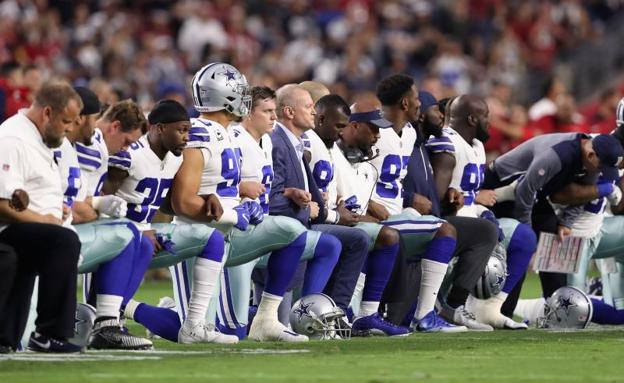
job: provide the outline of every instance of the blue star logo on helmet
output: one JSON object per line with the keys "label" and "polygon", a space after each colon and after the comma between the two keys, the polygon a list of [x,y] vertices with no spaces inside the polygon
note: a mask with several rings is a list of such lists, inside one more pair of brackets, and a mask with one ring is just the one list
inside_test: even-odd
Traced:
{"label": "blue star logo on helmet", "polygon": [[301,319],[304,315],[310,317],[311,317],[309,308],[314,304],[312,303],[304,304],[306,303],[302,302],[301,303],[298,307],[294,309],[294,313],[297,314],[299,319]]}
{"label": "blue star logo on helmet", "polygon": [[222,72],[217,72],[216,75],[219,75],[225,77],[226,81],[226,85],[236,92],[239,92],[237,78],[236,80],[237,74],[238,73],[234,71],[229,68],[225,67],[224,66]]}
{"label": "blue star logo on helmet", "polygon": [[574,305],[576,304],[572,303],[572,298],[570,297],[565,298],[560,296],[558,302],[561,307],[567,312],[570,308],[571,307],[576,306]]}
{"label": "blue star logo on helmet", "polygon": [[498,275],[496,280],[495,285],[496,286],[500,287],[505,281],[505,277],[501,275]]}

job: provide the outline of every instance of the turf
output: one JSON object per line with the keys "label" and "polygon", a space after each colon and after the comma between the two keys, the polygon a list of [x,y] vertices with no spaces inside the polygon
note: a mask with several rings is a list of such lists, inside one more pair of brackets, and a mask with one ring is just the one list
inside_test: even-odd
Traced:
{"label": "turf", "polygon": [[[576,332],[551,332],[540,330],[453,334],[418,334],[398,339],[379,338],[355,339],[348,341],[312,342],[302,345],[288,345],[273,343],[259,344],[246,341],[230,348],[207,345],[184,346],[156,340],[156,352],[108,353],[90,352],[73,357],[48,357],[30,353],[10,356],[13,360],[0,358],[0,382],[121,382],[125,381],[178,382],[232,381],[241,382],[280,382],[313,381],[344,382],[348,381],[367,382],[417,381],[438,382],[582,382],[624,382],[624,332],[614,328],[600,328]],[[159,296],[169,293],[168,284],[145,284],[139,293],[140,298],[152,303],[156,302]],[[536,296],[539,287],[532,276],[528,281],[523,295]],[[140,331],[138,326],[132,325],[132,331]]]}

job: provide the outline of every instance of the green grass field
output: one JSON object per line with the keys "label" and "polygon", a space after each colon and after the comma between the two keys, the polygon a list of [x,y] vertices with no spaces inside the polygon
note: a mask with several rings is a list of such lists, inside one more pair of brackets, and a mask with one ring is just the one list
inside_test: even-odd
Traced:
{"label": "green grass field", "polygon": [[[615,328],[592,328],[577,332],[552,332],[534,329],[527,331],[498,331],[490,333],[436,334],[417,334],[398,339],[373,338],[289,345],[274,343],[261,344],[244,341],[232,347],[205,345],[183,346],[160,340],[155,343],[156,351],[127,353],[91,352],[71,357],[48,356],[30,353],[0,358],[0,383],[35,382],[195,382],[218,381],[249,382],[286,382],[311,381],[344,382],[348,381],[367,382],[417,381],[442,382],[624,382],[624,332]],[[139,299],[155,304],[160,296],[170,294],[169,284],[165,283],[152,283],[144,285],[139,292]],[[538,296],[538,281],[532,276],[525,285],[524,297]],[[140,326],[130,323],[131,330],[140,334]]]}

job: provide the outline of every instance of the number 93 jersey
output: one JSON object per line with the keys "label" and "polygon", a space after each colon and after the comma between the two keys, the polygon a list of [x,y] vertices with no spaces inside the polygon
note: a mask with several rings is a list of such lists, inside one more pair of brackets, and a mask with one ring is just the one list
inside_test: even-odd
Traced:
{"label": "number 93 jersey", "polygon": [[400,214],[403,209],[403,189],[402,182],[406,175],[408,163],[416,141],[417,136],[416,131],[409,122],[403,127],[400,137],[393,128],[380,129],[380,137],[375,146],[378,148],[379,152],[378,156],[370,161],[378,173],[377,182],[372,198],[372,200],[385,206],[391,215]]}
{"label": "number 93 jersey", "polygon": [[274,176],[272,158],[272,141],[268,134],[263,135],[259,143],[240,125],[230,128],[230,137],[235,146],[240,147],[242,160],[241,169],[241,181],[254,181],[263,184],[265,188],[265,192],[258,197],[258,201],[263,209],[264,214],[269,214],[269,197],[272,183]]}
{"label": "number 93 jersey", "polygon": [[128,151],[121,151],[109,157],[109,166],[118,168],[128,172],[128,176],[123,182],[116,194],[127,202],[127,218],[137,223],[137,227],[142,231],[150,229],[150,224],[154,215],[161,205],[171,186],[174,178],[182,163],[182,156],[178,157],[169,151],[162,161],[151,149],[146,134],[131,146]]}
{"label": "number 93 jersey", "polygon": [[454,156],[456,161],[449,187],[461,191],[464,196],[464,206],[456,214],[460,216],[477,217],[477,207],[475,204],[475,198],[483,183],[486,159],[483,144],[475,138],[471,145],[463,139],[455,130],[449,127],[444,127],[442,137],[432,137],[426,144],[428,150],[432,153],[447,153]]}
{"label": "number 93 jersey", "polygon": [[217,122],[200,118],[194,118],[190,120],[192,125],[190,132],[187,148],[197,148],[202,150],[204,164],[199,191],[198,195],[217,194],[224,209],[231,209],[240,204],[239,185],[241,178],[241,151],[237,144],[231,140],[230,136],[225,128]]}

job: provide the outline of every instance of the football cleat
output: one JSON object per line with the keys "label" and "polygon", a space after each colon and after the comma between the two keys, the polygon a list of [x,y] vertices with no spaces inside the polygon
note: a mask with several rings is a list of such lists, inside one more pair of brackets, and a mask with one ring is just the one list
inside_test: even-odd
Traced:
{"label": "football cleat", "polygon": [[447,305],[443,304],[440,311],[439,315],[445,320],[455,325],[464,326],[468,329],[474,331],[494,331],[493,327],[487,324],[482,323],[476,320],[476,318],[474,314],[466,309],[464,305],[462,305],[454,309]]}
{"label": "football cleat", "polygon": [[88,348],[91,349],[110,349],[133,350],[145,350],[152,349],[153,345],[151,341],[147,339],[135,336],[127,332],[124,332],[117,319],[108,319],[95,323],[92,334],[90,338]]}
{"label": "football cleat", "polygon": [[406,328],[401,326],[397,326],[392,323],[387,321],[380,317],[379,313],[375,313],[368,316],[355,319],[352,326],[353,334],[355,336],[382,335],[380,336],[405,336],[409,335],[409,330]]}
{"label": "football cleat", "polygon": [[218,332],[214,325],[208,324],[204,322],[197,322],[185,321],[178,332],[178,343],[184,344],[201,343],[231,344],[238,343],[238,337],[234,335],[229,335]]}
{"label": "football cleat", "polygon": [[414,319],[410,325],[410,331],[415,332],[424,332],[428,333],[435,332],[446,332],[451,333],[464,332],[468,329],[464,326],[458,326],[447,322],[443,319],[433,310],[419,320]]}
{"label": "football cleat", "polygon": [[306,342],[309,340],[308,336],[299,334],[290,330],[277,320],[268,320],[256,317],[250,328],[249,335],[249,339],[257,341],[270,341],[293,342]]}
{"label": "football cleat", "polygon": [[0,345],[0,354],[7,354],[13,352],[13,350],[10,346]]}
{"label": "football cleat", "polygon": [[33,332],[30,337],[28,345],[28,349],[35,352],[54,353],[77,353],[81,351],[82,347],[68,342],[68,341],[61,340],[49,337],[39,333]]}

